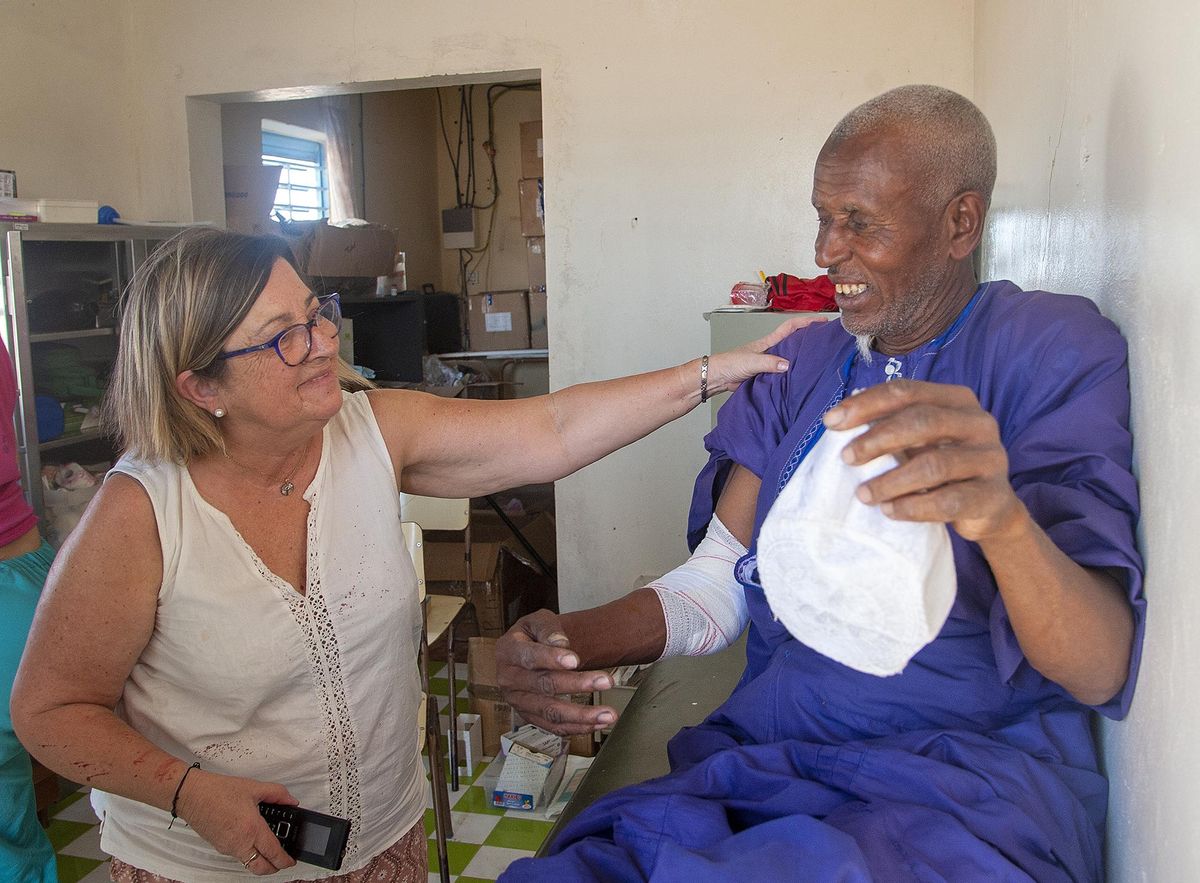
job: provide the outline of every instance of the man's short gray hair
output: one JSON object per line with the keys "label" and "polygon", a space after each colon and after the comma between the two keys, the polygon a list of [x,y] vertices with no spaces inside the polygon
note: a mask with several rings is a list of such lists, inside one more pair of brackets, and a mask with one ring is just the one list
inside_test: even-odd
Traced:
{"label": "man's short gray hair", "polygon": [[852,109],[834,128],[826,143],[827,150],[864,134],[893,131],[903,135],[913,147],[913,157],[924,173],[922,189],[931,204],[943,205],[959,192],[972,191],[979,193],[987,206],[990,202],[996,176],[996,142],[990,124],[975,104],[956,92],[934,85],[907,85],[890,90]]}

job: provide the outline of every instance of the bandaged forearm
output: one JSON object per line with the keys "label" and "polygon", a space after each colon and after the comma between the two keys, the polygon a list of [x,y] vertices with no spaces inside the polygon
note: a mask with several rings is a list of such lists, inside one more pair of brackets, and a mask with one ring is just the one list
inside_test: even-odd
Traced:
{"label": "bandaged forearm", "polygon": [[743,589],[734,576],[734,565],[747,551],[714,514],[704,538],[687,562],[650,584],[662,605],[666,626],[666,640],[663,657],[707,655],[725,648],[737,638],[747,623],[749,616]]}

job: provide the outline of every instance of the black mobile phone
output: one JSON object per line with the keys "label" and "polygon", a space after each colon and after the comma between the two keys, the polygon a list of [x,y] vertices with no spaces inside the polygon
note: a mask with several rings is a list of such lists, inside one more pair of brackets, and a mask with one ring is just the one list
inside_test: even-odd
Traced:
{"label": "black mobile phone", "polygon": [[333,870],[340,870],[348,841],[349,827],[348,820],[295,806],[265,803],[259,803],[260,812],[287,853],[297,860]]}

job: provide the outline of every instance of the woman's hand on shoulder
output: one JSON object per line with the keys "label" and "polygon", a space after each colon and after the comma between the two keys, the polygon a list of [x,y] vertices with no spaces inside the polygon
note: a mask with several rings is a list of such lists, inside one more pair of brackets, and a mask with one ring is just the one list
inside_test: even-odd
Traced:
{"label": "woman's hand on shoulder", "polygon": [[784,373],[788,367],[788,361],[780,356],[768,354],[766,351],[775,346],[796,331],[813,323],[827,321],[837,315],[831,313],[828,318],[822,314],[808,314],[795,316],[781,323],[774,331],[759,339],[730,351],[710,356],[708,384],[709,395],[734,390],[744,381],[760,373]]}
{"label": "woman's hand on shoulder", "polygon": [[268,875],[297,863],[287,854],[259,811],[258,803],[275,803],[296,806],[298,802],[283,785],[213,773],[198,769],[188,776],[180,790],[177,812],[182,819],[219,852],[235,859],[256,875]]}

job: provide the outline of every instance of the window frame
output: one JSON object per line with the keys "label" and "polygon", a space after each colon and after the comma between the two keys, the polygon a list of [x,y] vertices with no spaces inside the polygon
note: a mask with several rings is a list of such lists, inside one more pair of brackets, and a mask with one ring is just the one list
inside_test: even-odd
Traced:
{"label": "window frame", "polygon": [[[277,211],[289,220],[304,221],[330,217],[330,196],[327,139],[323,132],[263,118],[261,129],[260,155],[263,166],[281,166],[280,181],[273,200],[271,211],[273,218]],[[300,204],[295,201],[294,194],[316,192],[316,206]],[[292,182],[292,175],[311,175],[315,171],[318,184]]]}

